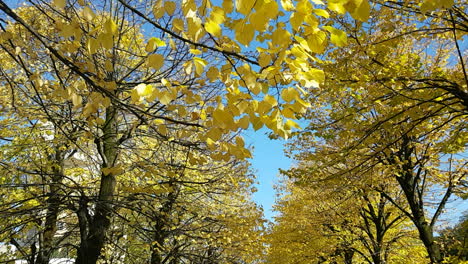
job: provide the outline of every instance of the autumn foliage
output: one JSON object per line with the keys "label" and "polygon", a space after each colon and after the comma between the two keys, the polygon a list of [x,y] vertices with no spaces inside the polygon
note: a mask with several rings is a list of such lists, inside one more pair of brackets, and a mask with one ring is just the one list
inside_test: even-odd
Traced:
{"label": "autumn foliage", "polygon": [[[453,196],[466,197],[466,160],[468,95],[465,51],[468,28],[467,5],[461,1],[427,0],[423,1],[313,0],[224,0],[144,1],[31,0],[23,4],[0,1],[0,262],[20,260],[32,264],[50,263],[53,258],[68,258],[79,264],[87,263],[404,263],[410,256],[416,263],[451,261],[458,264],[465,256],[448,256],[435,236],[438,221]],[[267,226],[260,207],[251,199],[255,177],[248,160],[253,156],[242,132],[267,128],[271,138],[289,139],[287,153],[297,161],[294,167],[284,170],[274,221]]]}

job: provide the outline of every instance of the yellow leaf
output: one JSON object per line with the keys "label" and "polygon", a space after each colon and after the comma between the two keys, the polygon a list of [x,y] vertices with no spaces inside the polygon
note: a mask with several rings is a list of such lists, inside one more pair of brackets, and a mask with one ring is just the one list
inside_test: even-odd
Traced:
{"label": "yellow leaf", "polygon": [[306,80],[312,82],[309,84],[303,86],[307,87],[317,87],[322,83],[325,81],[325,75],[323,71],[319,69],[312,68],[308,71],[302,74],[302,75],[305,79]]}
{"label": "yellow leaf", "polygon": [[108,33],[102,33],[98,36],[98,40],[105,49],[111,49],[113,46],[113,35]]}
{"label": "yellow leaf", "polygon": [[2,43],[11,39],[14,36],[10,33],[12,32],[2,31],[4,32],[0,32],[0,41],[1,39],[0,43]]}
{"label": "yellow leaf", "polygon": [[250,15],[249,21],[254,29],[258,31],[264,31],[268,25],[269,18],[263,13],[258,11],[259,12],[255,12]]}
{"label": "yellow leaf", "polygon": [[[111,72],[114,70],[112,62],[110,60],[106,60],[105,62],[105,66],[104,64],[106,71]],[[116,83],[114,82],[113,82],[114,84]]]}
{"label": "yellow leaf", "polygon": [[290,102],[294,100],[298,100],[296,99],[299,98],[299,94],[294,88],[290,87],[289,88],[283,89],[281,93],[281,98],[286,102]]}
{"label": "yellow leaf", "polygon": [[213,7],[213,9],[211,13],[210,14],[210,19],[215,22],[219,24],[225,23],[224,22],[226,18],[225,15],[225,11],[221,8],[217,7]]}
{"label": "yellow leaf", "polygon": [[147,85],[143,83],[138,85],[134,88],[137,91],[138,95],[143,97],[144,96],[148,96],[152,94],[153,92],[153,87],[151,85]]}
{"label": "yellow leaf", "polygon": [[316,15],[321,16],[325,18],[329,18],[329,14],[326,10],[320,9],[314,9],[313,11]]}
{"label": "yellow leaf", "polygon": [[83,11],[83,15],[84,19],[88,21],[92,21],[94,19],[95,15],[93,11],[92,11],[90,7],[86,6],[87,7],[84,7]]}
{"label": "yellow leaf", "polygon": [[271,57],[270,54],[266,53],[261,53],[259,56],[258,62],[261,67],[265,67],[268,66],[271,61]]}
{"label": "yellow leaf", "polygon": [[157,128],[158,132],[162,135],[165,136],[169,133],[168,132],[166,125],[162,124],[160,124]]}
{"label": "yellow leaf", "polygon": [[207,146],[210,150],[214,150],[216,149],[216,145],[214,141],[210,138],[207,138],[206,140]]}
{"label": "yellow leaf", "polygon": [[117,25],[110,17],[104,24],[104,32],[108,34],[114,34],[116,33],[118,28],[117,29]]}
{"label": "yellow leaf", "polygon": [[223,0],[222,6],[223,10],[227,13],[231,13],[233,10],[233,1],[231,0]]}
{"label": "yellow leaf", "polygon": [[165,12],[169,15],[173,15],[175,11],[176,7],[176,3],[172,1],[166,1],[164,4],[164,8]]}
{"label": "yellow leaf", "polygon": [[252,10],[254,5],[255,1],[249,0],[236,0],[236,8],[237,12],[241,13],[242,14],[247,16]]}
{"label": "yellow leaf", "polygon": [[71,97],[73,105],[74,105],[74,109],[75,109],[79,108],[82,104],[82,98],[81,96],[76,94],[77,93],[73,93]]}
{"label": "yellow leaf", "polygon": [[302,129],[301,128],[296,122],[295,122],[289,119],[285,122],[285,127],[288,131],[289,130],[292,128]]}
{"label": "yellow leaf", "polygon": [[425,13],[428,12],[433,11],[440,8],[450,8],[454,5],[454,1],[452,0],[426,0],[420,5],[421,12]]}
{"label": "yellow leaf", "polygon": [[242,21],[236,25],[236,30],[235,37],[237,41],[246,46],[250,45],[249,44],[253,39],[255,31],[254,30],[253,26]]}
{"label": "yellow leaf", "polygon": [[265,1],[265,2],[262,7],[258,12],[265,17],[265,20],[275,19],[277,16],[279,12],[279,9],[277,1]]}
{"label": "yellow leaf", "polygon": [[289,20],[291,24],[293,30],[299,30],[299,27],[303,24],[305,16],[305,14],[297,12],[293,12],[295,13],[292,13]]}
{"label": "yellow leaf", "polygon": [[148,52],[152,52],[158,47],[166,46],[166,43],[160,39],[155,37],[151,37],[153,38],[150,38],[145,48],[145,51]]}
{"label": "yellow leaf", "polygon": [[267,94],[266,96],[265,94],[264,101],[266,102],[272,107],[276,106],[278,104],[276,99],[272,96]]}
{"label": "yellow leaf", "polygon": [[312,5],[309,0],[302,0],[297,3],[296,12],[298,12],[306,14],[310,14],[312,11],[313,6]]}
{"label": "yellow leaf", "polygon": [[328,9],[335,12],[339,14],[345,14],[346,12],[346,10],[342,3],[335,3],[331,1],[329,1],[328,4]]}
{"label": "yellow leaf", "polygon": [[147,63],[148,61],[148,66],[154,68],[152,69],[158,70],[163,66],[164,62],[164,57],[160,54],[151,54],[148,56]]}
{"label": "yellow leaf", "polygon": [[163,78],[162,77],[161,82],[162,84],[168,88],[171,88],[171,84],[167,79]]}
{"label": "yellow leaf", "polygon": [[173,98],[172,94],[168,91],[162,91],[159,96],[159,102],[165,105],[169,105],[170,103],[173,99]]}
{"label": "yellow leaf", "polygon": [[65,8],[66,4],[66,0],[53,0],[53,5],[57,7],[58,8],[62,9]]}
{"label": "yellow leaf", "polygon": [[194,57],[193,60],[195,68],[195,72],[197,76],[201,76],[207,63],[205,60],[198,57]]}
{"label": "yellow leaf", "polygon": [[241,102],[237,104],[237,107],[239,111],[240,114],[241,112],[241,114],[246,112],[246,110],[252,107],[250,103],[247,101],[241,101]]}
{"label": "yellow leaf", "polygon": [[368,1],[366,0],[362,0],[361,4],[355,8],[353,12],[351,12],[351,16],[355,19],[365,22],[369,19],[370,15],[370,6]]}
{"label": "yellow leaf", "polygon": [[154,5],[152,10],[153,12],[154,18],[159,19],[163,17],[165,13],[165,9],[162,6],[161,2],[158,2],[158,3]]}
{"label": "yellow leaf", "polygon": [[263,127],[264,125],[264,124],[259,117],[255,116],[252,116],[250,119],[253,127],[255,131],[257,131]]}
{"label": "yellow leaf", "polygon": [[324,26],[323,28],[330,32],[331,35],[330,40],[332,43],[339,47],[342,47],[346,45],[347,43],[347,36],[345,32],[343,31],[330,26]]}
{"label": "yellow leaf", "polygon": [[317,53],[321,53],[325,50],[327,42],[326,33],[322,31],[319,31],[315,33],[310,35],[307,40],[308,47],[309,47],[311,51]]}
{"label": "yellow leaf", "polygon": [[291,0],[281,0],[281,4],[284,10],[287,11],[293,11],[295,8]]}
{"label": "yellow leaf", "polygon": [[191,54],[198,55],[202,54],[202,51],[198,49],[189,49],[189,51]]}
{"label": "yellow leaf", "polygon": [[210,67],[208,71],[206,73],[206,77],[212,82],[216,81],[218,79],[219,75],[219,70],[215,67]]}
{"label": "yellow leaf", "polygon": [[95,39],[90,37],[91,38],[88,38],[86,46],[89,53],[91,54],[95,54],[97,51],[99,42]]}
{"label": "yellow leaf", "polygon": [[179,32],[183,31],[184,29],[184,22],[183,20],[178,18],[174,18],[172,22],[173,28],[174,31]]}
{"label": "yellow leaf", "polygon": [[290,108],[288,107],[284,107],[286,108],[282,109],[281,113],[284,117],[289,118],[296,118],[294,111]]}
{"label": "yellow leaf", "polygon": [[272,43],[281,47],[286,47],[289,45],[290,41],[291,33],[290,35],[289,31],[282,28],[277,28],[272,34]]}
{"label": "yellow leaf", "polygon": [[[104,88],[108,90],[112,91],[116,89],[117,89],[117,85],[115,81],[108,81],[110,82],[105,82],[104,84]],[[107,63],[112,64],[110,61],[106,61],[106,65]],[[112,68],[112,65],[111,66]]]}
{"label": "yellow leaf", "polygon": [[250,123],[250,119],[248,115],[244,116],[240,119],[237,122],[239,127],[243,129],[248,129]]}
{"label": "yellow leaf", "polygon": [[210,138],[214,141],[217,141],[221,139],[222,133],[221,129],[217,128],[213,128],[209,130],[206,134],[206,136]]}
{"label": "yellow leaf", "polygon": [[60,31],[60,35],[64,37],[65,38],[67,38],[75,35],[75,31],[80,29],[78,28],[76,28],[74,24],[65,24],[62,26],[62,30]]}
{"label": "yellow leaf", "polygon": [[244,139],[240,136],[237,136],[235,140],[237,145],[240,147],[244,147],[245,145]]}
{"label": "yellow leaf", "polygon": [[[311,50],[307,42],[304,38],[301,37],[296,35],[294,38],[297,42],[298,44],[299,42],[300,47],[305,50],[311,52]],[[292,51],[294,51],[293,49]],[[303,53],[302,51],[301,53]]]}
{"label": "yellow leaf", "polygon": [[205,23],[205,27],[204,25],[206,31],[216,37],[220,37],[221,35],[221,25],[216,22],[210,19],[207,19],[209,20]]}

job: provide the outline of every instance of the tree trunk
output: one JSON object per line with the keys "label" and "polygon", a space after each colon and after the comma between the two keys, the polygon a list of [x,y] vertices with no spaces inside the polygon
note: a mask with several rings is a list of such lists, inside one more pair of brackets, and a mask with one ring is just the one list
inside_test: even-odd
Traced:
{"label": "tree trunk", "polygon": [[[82,239],[78,251],[78,255],[76,260],[76,264],[95,264],[100,256],[106,240],[106,234],[111,225],[111,219],[113,208],[112,204],[116,188],[116,176],[114,172],[109,173],[101,173],[101,179],[99,193],[94,211],[94,215],[89,223],[87,234]],[[117,112],[115,107],[111,105],[106,110],[106,119],[103,128],[102,140],[98,140],[97,148],[101,150],[100,153],[103,161],[102,168],[112,168],[117,164],[118,148],[117,122],[116,118]]]}
{"label": "tree trunk", "polygon": [[[178,195],[177,191],[173,191],[168,194],[166,202],[164,203],[159,212],[155,213],[153,221],[155,222],[154,229],[154,233],[153,240],[151,248],[151,255],[150,264],[160,264],[164,261],[163,257],[164,241],[167,236],[167,232],[165,230],[167,225],[170,220],[170,213],[176,200]],[[177,188],[170,181],[171,188]],[[167,254],[174,254],[171,252],[164,252]],[[171,255],[175,258],[177,256]]]}
{"label": "tree trunk", "polygon": [[163,262],[162,251],[162,247],[164,243],[164,235],[162,234],[162,230],[156,232],[153,239],[154,240],[151,246],[151,255],[150,264],[162,264]]}
{"label": "tree trunk", "polygon": [[443,259],[442,258],[439,247],[435,242],[433,234],[433,228],[428,223],[425,218],[425,213],[423,207],[423,202],[418,199],[413,187],[414,183],[412,181],[415,181],[414,177],[410,178],[410,174],[412,175],[414,171],[405,171],[406,175],[403,177],[398,177],[397,179],[405,195],[411,210],[411,219],[418,230],[419,236],[425,247],[427,251],[431,263],[441,263]]}
{"label": "tree trunk", "polygon": [[53,240],[57,230],[57,221],[59,212],[60,198],[59,193],[59,189],[58,185],[61,184],[63,177],[63,159],[64,159],[62,151],[57,147],[54,159],[57,166],[53,166],[52,180],[50,184],[50,188],[47,201],[47,206],[46,217],[44,225],[44,230],[42,235],[39,240],[39,249],[35,264],[48,264],[50,260],[52,254],[54,250]]}
{"label": "tree trunk", "polygon": [[441,263],[443,259],[442,258],[439,247],[435,242],[433,235],[433,231],[429,224],[425,221],[424,217],[421,218],[413,220],[418,230],[420,238],[422,241],[428,253],[431,263]]}
{"label": "tree trunk", "polygon": [[353,262],[354,250],[350,249],[345,249],[344,252],[343,256],[344,258],[344,263],[347,264],[352,264]]}
{"label": "tree trunk", "polygon": [[435,243],[433,235],[433,227],[426,221],[424,209],[423,190],[418,189],[423,187],[419,186],[421,179],[421,173],[423,173],[422,169],[417,169],[413,163],[411,158],[415,151],[414,147],[410,146],[411,138],[407,136],[403,136],[403,141],[398,154],[400,160],[404,163],[401,167],[401,175],[396,175],[396,179],[402,189],[411,211],[411,219],[418,231],[419,236],[427,251],[431,263],[441,263],[443,259],[440,252],[439,246]]}

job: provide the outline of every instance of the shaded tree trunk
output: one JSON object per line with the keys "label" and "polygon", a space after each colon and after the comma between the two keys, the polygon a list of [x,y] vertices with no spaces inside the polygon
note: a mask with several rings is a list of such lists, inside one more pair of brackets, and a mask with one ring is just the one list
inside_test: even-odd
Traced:
{"label": "shaded tree trunk", "polygon": [[64,154],[57,146],[56,151],[54,158],[55,163],[52,172],[52,179],[50,184],[48,197],[46,202],[47,206],[46,217],[44,225],[44,229],[43,233],[39,237],[39,248],[35,264],[48,264],[52,255],[54,251],[54,237],[56,233],[57,229],[57,221],[59,213],[60,201],[59,186],[63,179]]}
{"label": "shaded tree trunk", "polygon": [[423,201],[421,201],[415,196],[417,195],[414,190],[411,183],[414,180],[408,180],[408,177],[412,177],[413,171],[407,171],[405,177],[398,177],[398,181],[404,193],[410,207],[411,213],[411,219],[414,224],[418,230],[419,236],[425,247],[427,251],[431,263],[442,263],[442,258],[439,247],[435,242],[433,234],[433,229],[431,225],[426,221],[425,214],[423,206]]}
{"label": "shaded tree trunk", "polygon": [[[165,262],[165,258],[163,258],[163,253],[165,239],[168,234],[166,230],[166,226],[170,220],[170,214],[172,210],[178,194],[174,191],[169,193],[166,202],[162,206],[159,212],[155,217],[154,222],[155,220],[153,240],[151,247],[151,255],[150,264],[161,264]],[[176,262],[176,252],[165,252],[166,254],[170,254]],[[174,186],[171,182],[171,187],[175,187]]]}
{"label": "shaded tree trunk", "polygon": [[151,255],[150,264],[159,264],[163,263],[162,248],[163,250],[164,240],[164,235],[162,230],[158,229],[155,233],[153,237],[153,241],[151,247]]}
{"label": "shaded tree trunk", "polygon": [[[87,227],[84,226],[80,228],[88,228],[88,230],[80,230],[82,237],[78,251],[78,255],[76,260],[76,264],[92,264],[96,263],[101,254],[101,251],[105,244],[106,234],[111,225],[111,219],[113,208],[112,204],[116,188],[116,175],[113,173],[101,173],[101,179],[99,191],[93,216],[87,223]],[[111,105],[106,110],[106,119],[103,128],[103,133],[102,138],[96,140],[97,147],[103,161],[102,168],[111,168],[116,165],[118,150],[117,119],[117,111],[115,107]],[[86,217],[83,213],[81,217]],[[87,221],[82,218],[82,222]]]}
{"label": "shaded tree trunk", "polygon": [[[427,222],[425,217],[423,196],[424,194],[423,186],[419,186],[421,179],[422,168],[417,169],[411,160],[411,155],[415,152],[414,148],[410,146],[410,137],[404,136],[401,148],[398,154],[401,161],[404,162],[401,168],[401,175],[397,175],[396,178],[405,196],[411,211],[410,218],[418,230],[419,236],[427,251],[431,263],[441,263],[443,259],[439,247],[435,242],[433,234],[433,226]],[[439,207],[444,206],[442,203]]]}
{"label": "shaded tree trunk", "polygon": [[343,254],[344,262],[346,264],[351,264],[353,263],[353,259],[354,253],[355,253],[353,249],[346,249]]}

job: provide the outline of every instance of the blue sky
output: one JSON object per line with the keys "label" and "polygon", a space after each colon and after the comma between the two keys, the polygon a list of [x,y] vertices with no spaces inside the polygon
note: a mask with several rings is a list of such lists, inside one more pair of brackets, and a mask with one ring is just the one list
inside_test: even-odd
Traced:
{"label": "blue sky", "polygon": [[275,191],[272,186],[278,181],[279,168],[286,169],[290,167],[292,163],[292,160],[286,157],[283,152],[285,140],[270,140],[266,134],[268,129],[263,128],[258,131],[249,130],[245,132],[244,137],[247,144],[254,146],[253,159],[250,160],[257,176],[258,183],[256,186],[258,190],[254,195],[254,201],[263,207],[265,218],[271,221],[273,216],[272,207],[275,201]]}

